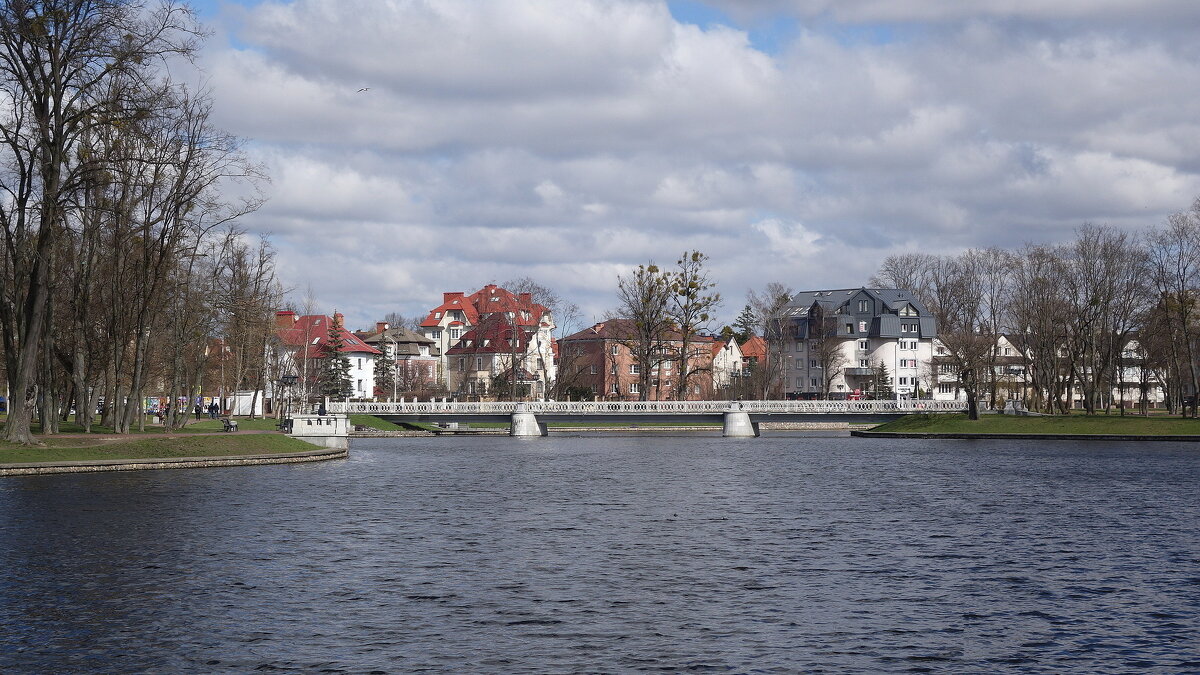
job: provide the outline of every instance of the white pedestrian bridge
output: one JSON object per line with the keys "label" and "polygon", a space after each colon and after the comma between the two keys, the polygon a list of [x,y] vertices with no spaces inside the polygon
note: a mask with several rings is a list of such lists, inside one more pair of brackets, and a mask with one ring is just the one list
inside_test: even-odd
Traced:
{"label": "white pedestrian bridge", "polygon": [[904,400],[791,400],[738,401],[538,402],[458,402],[437,400],[421,402],[332,402],[327,404],[329,413],[370,414],[395,422],[510,422],[512,436],[546,435],[545,423],[550,421],[569,422],[655,422],[678,421],[683,417],[724,422],[724,435],[737,437],[758,436],[758,424],[763,421],[827,421],[882,422],[911,414],[964,412],[965,403],[950,401]]}

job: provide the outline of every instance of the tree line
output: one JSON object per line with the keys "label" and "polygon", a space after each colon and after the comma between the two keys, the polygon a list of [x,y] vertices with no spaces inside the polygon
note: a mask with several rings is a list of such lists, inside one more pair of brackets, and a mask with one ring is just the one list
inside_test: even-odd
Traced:
{"label": "tree line", "polygon": [[[192,57],[202,32],[190,10],[171,1],[154,5],[122,0],[7,0],[0,4],[0,342],[10,398],[3,440],[29,443],[35,416],[45,433],[53,433],[72,409],[83,428],[90,428],[97,406],[103,411],[103,424],[123,433],[141,423],[143,394],[149,389],[167,392],[172,402],[195,394],[208,367],[218,362],[232,389],[264,378],[263,345],[271,330],[270,311],[280,301],[272,248],[266,241],[248,241],[233,224],[236,218],[258,207],[261,170],[247,160],[237,139],[212,126],[210,98],[170,79],[170,61]],[[165,424],[177,427],[187,412],[175,405]],[[230,197],[232,182],[245,197]]]}
{"label": "tree line", "polygon": [[[967,397],[972,417],[978,416],[978,404],[997,405],[998,340],[1004,335],[1024,361],[1029,407],[1047,412],[1066,413],[1078,400],[1090,414],[1117,406],[1123,415],[1125,389],[1137,390],[1136,406],[1145,413],[1151,388],[1161,383],[1170,411],[1196,415],[1195,393],[1200,380],[1196,362],[1197,302],[1200,291],[1200,198],[1189,209],[1172,214],[1165,223],[1139,235],[1089,223],[1078,228],[1072,241],[1060,244],[1028,244],[1016,250],[993,248],[968,250],[958,255],[902,254],[887,257],[870,283],[911,290],[937,319],[939,339]],[[1114,389],[1122,394],[1114,401]]]}

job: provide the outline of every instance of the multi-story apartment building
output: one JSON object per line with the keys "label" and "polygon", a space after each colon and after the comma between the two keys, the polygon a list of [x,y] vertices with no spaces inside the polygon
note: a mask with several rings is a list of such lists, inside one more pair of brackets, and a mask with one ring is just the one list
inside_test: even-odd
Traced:
{"label": "multi-story apartment building", "polygon": [[767,359],[782,359],[779,369],[787,396],[807,398],[851,398],[870,395],[885,371],[895,395],[911,398],[926,388],[937,325],[925,306],[906,290],[857,288],[807,291],[796,293],[784,313],[778,343],[768,344]]}
{"label": "multi-story apartment building", "polygon": [[431,310],[420,326],[422,333],[434,342],[433,347],[440,355],[440,375],[443,385],[454,391],[449,363],[449,351],[458,345],[466,333],[489,317],[500,316],[506,323],[520,327],[522,331],[537,331],[540,341],[553,345],[554,322],[550,311],[544,306],[535,302],[529,293],[516,294],[493,284],[489,284],[471,295],[460,292],[443,292],[443,303]]}
{"label": "multi-story apartment building", "polygon": [[516,324],[510,314],[496,312],[482,318],[479,323],[464,333],[453,347],[446,352],[450,389],[456,396],[474,399],[544,399],[557,377],[556,348],[550,325],[533,326]]}
{"label": "multi-story apartment building", "polygon": [[[629,319],[613,319],[599,323],[562,339],[560,347],[564,367],[572,370],[563,377],[570,377],[574,387],[578,389],[588,388],[596,398],[608,400],[708,400],[713,396],[713,337],[696,335],[689,343],[689,354],[686,363],[689,375],[682,399],[678,395],[681,372],[680,352],[683,346],[682,337],[676,331],[665,334],[656,350],[657,357],[650,363],[641,363],[628,348],[636,333]],[[644,368],[649,369],[649,378],[642,377]],[[642,387],[648,378],[648,389],[643,392]]]}

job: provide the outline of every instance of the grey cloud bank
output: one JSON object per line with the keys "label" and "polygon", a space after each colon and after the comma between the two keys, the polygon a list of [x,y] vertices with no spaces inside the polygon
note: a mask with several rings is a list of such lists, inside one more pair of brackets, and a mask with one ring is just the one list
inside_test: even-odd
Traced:
{"label": "grey cloud bank", "polygon": [[[488,282],[530,275],[579,303],[589,318],[612,307],[616,274],[649,259],[667,263],[691,247],[709,253],[731,320],[746,289],[777,280],[802,288],[862,285],[883,256],[902,251],[953,252],[966,247],[1064,240],[1086,220],[1136,229],[1155,224],[1200,194],[1200,58],[1189,30],[1200,21],[1200,5],[1190,2],[832,2],[815,0],[708,3],[746,26],[782,18],[797,22],[795,35],[769,54],[755,49],[742,25],[692,25],[673,15],[667,4],[641,0],[388,2],[335,0],[299,0],[220,8],[212,16],[219,33],[199,63],[218,103],[219,123],[244,138],[273,176],[270,203],[243,224],[270,235],[280,252],[281,274],[299,299],[310,287],[322,311],[342,310],[352,326],[366,325],[393,310],[415,315],[438,303],[442,290],[473,290]],[[890,39],[846,39],[865,23]]]}

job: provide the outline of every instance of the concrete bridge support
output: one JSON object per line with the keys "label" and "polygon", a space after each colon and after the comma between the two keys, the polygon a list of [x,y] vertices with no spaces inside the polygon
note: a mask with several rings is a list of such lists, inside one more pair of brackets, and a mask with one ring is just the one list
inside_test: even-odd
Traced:
{"label": "concrete bridge support", "polygon": [[546,425],[538,422],[534,413],[530,412],[525,404],[518,403],[512,415],[510,430],[510,436],[519,437],[524,437],[547,436],[548,432]]}
{"label": "concrete bridge support", "polygon": [[290,419],[290,428],[287,435],[321,447],[343,449],[349,449],[349,420],[347,414],[329,414],[325,415],[307,414],[293,414]]}
{"label": "concrete bridge support", "polygon": [[758,425],[752,422],[748,414],[738,402],[734,402],[724,414],[723,437],[731,437],[750,438],[759,436],[759,430]]}

